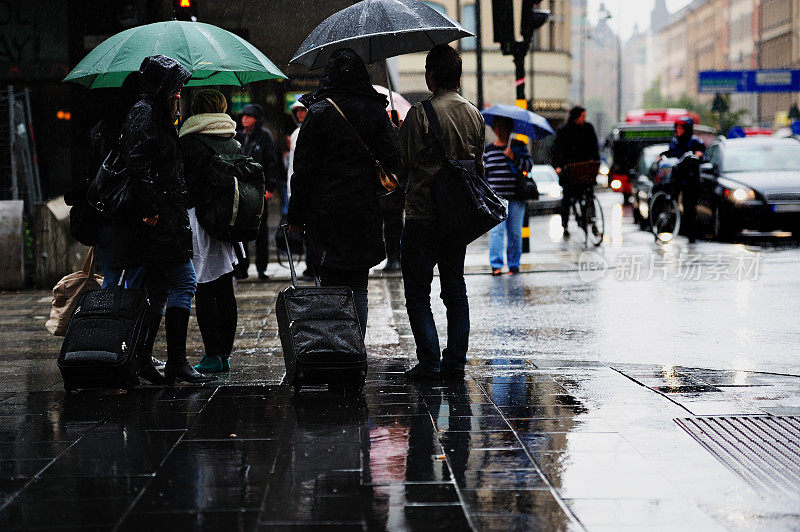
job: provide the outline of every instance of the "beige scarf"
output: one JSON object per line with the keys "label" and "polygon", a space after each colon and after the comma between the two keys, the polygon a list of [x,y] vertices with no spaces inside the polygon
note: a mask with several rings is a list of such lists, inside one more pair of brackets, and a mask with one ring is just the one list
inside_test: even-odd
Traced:
{"label": "beige scarf", "polygon": [[193,133],[198,133],[230,137],[234,137],[236,133],[236,124],[227,113],[205,113],[191,116],[184,123],[180,129],[179,134],[180,137]]}

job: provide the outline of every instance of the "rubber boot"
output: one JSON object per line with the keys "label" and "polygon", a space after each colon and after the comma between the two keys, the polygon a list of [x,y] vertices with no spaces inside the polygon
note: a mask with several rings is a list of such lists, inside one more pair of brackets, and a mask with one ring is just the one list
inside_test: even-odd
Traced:
{"label": "rubber boot", "polygon": [[142,346],[141,366],[139,372],[139,376],[143,379],[155,385],[167,384],[167,380],[161,372],[156,366],[155,360],[152,356],[153,348],[161,322],[162,316],[154,312],[147,317],[147,335]]}
{"label": "rubber boot", "polygon": [[227,364],[227,359],[222,359],[222,357],[214,356],[204,356],[201,360],[199,364],[195,365],[193,368],[199,372],[208,373],[219,373],[229,371],[225,367]]}
{"label": "rubber boot", "polygon": [[177,307],[168,307],[165,314],[165,324],[167,344],[167,360],[165,368],[165,377],[170,384],[180,381],[191,383],[203,383],[217,380],[217,377],[205,375],[198,372],[187,362],[186,342],[188,323],[190,314],[190,310]]}

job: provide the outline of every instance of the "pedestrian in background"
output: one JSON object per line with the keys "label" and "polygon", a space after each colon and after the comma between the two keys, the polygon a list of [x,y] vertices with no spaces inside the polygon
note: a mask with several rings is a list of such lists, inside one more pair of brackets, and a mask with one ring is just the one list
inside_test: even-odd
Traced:
{"label": "pedestrian in background", "polygon": [[[406,190],[406,221],[401,244],[402,268],[407,312],[417,348],[418,364],[404,373],[411,380],[438,379],[463,379],[470,328],[469,309],[464,273],[466,246],[437,240],[437,216],[432,183],[445,162],[421,103],[413,105],[400,129],[404,168],[408,175]],[[426,57],[425,80],[432,94],[430,101],[442,127],[441,140],[446,156],[458,160],[474,160],[479,174],[483,172],[483,153],[486,124],[477,109],[459,94],[462,68],[461,56],[453,49],[445,44],[433,48]],[[430,296],[434,267],[438,265],[441,288],[441,297],[447,309],[447,347],[440,353],[439,339],[431,309]]]}
{"label": "pedestrian in background", "polygon": [[533,161],[525,143],[515,139],[509,142],[513,127],[513,119],[497,116],[493,122],[492,127],[497,139],[492,143],[486,145],[483,156],[487,180],[490,186],[499,196],[508,200],[508,216],[505,222],[497,225],[490,232],[489,254],[493,275],[500,275],[504,264],[503,252],[504,244],[504,236],[507,241],[505,251],[509,269],[508,273],[513,275],[519,273],[520,260],[522,252],[522,237],[521,233],[525,217],[526,205],[519,193],[518,177],[520,173],[530,171]]}
{"label": "pedestrian in background", "polygon": [[229,359],[232,351],[237,323],[237,307],[233,284],[233,272],[237,259],[235,248],[241,245],[221,241],[209,235],[199,223],[195,211],[209,185],[211,175],[210,158],[215,155],[234,155],[239,153],[239,144],[234,138],[237,124],[226,114],[227,103],[223,94],[215,90],[205,89],[194,94],[191,106],[192,116],[183,123],[179,133],[181,150],[185,171],[189,203],[189,219],[192,229],[193,251],[192,261],[197,277],[197,289],[195,297],[196,315],[205,350],[204,356],[195,368],[198,372],[209,373],[226,372],[230,370]]}
{"label": "pedestrian in background", "polygon": [[[277,187],[279,163],[279,153],[272,136],[263,123],[263,110],[259,104],[249,104],[243,107],[241,121],[242,127],[236,135],[236,139],[241,145],[242,154],[250,157],[263,168],[267,193],[260,227],[255,243],[255,263],[259,279],[263,281],[268,280],[266,272],[269,262],[269,248],[268,203]],[[237,278],[242,279],[247,279],[250,260],[250,248],[249,243],[243,243],[245,253],[237,267]]]}
{"label": "pedestrian in background", "polygon": [[115,269],[126,269],[144,264],[146,286],[151,308],[146,342],[151,349],[163,315],[165,320],[167,346],[166,381],[205,382],[216,379],[197,372],[187,361],[186,340],[192,300],[196,287],[196,278],[192,260],[192,236],[187,207],[187,195],[175,123],[181,88],[191,76],[190,72],[173,59],[157,55],[144,59],[140,71],[142,96],[129,113],[122,128],[122,147],[132,195],[126,215],[118,217],[114,226],[114,251]]}
{"label": "pedestrian in background", "polygon": [[400,165],[400,151],[396,131],[385,110],[388,101],[373,88],[364,61],[352,49],[339,49],[331,55],[318,89],[302,97],[301,101],[309,110],[300,130],[294,158],[288,221],[296,233],[304,224],[308,238],[307,261],[319,272],[323,286],[346,286],[352,288],[362,330],[365,335],[368,315],[368,270],[385,259],[380,209],[377,191],[380,186],[373,154],[389,172],[396,173]]}
{"label": "pedestrian in background", "polygon": [[568,122],[557,130],[553,146],[551,161],[554,168],[559,177],[559,183],[562,187],[563,193],[561,204],[561,219],[564,239],[568,239],[570,235],[568,229],[569,216],[573,198],[577,192],[570,182],[565,168],[567,164],[600,160],[598,139],[592,124],[586,121],[586,109],[580,106],[575,106],[570,110]]}

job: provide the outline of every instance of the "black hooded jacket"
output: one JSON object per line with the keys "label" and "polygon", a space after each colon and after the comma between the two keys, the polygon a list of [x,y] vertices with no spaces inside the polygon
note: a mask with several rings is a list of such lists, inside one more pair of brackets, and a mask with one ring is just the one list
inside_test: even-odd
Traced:
{"label": "black hooded jacket", "polygon": [[684,125],[684,134],[681,136],[674,135],[667,150],[662,154],[668,157],[680,157],[689,152],[700,152],[705,153],[706,149],[705,145],[698,137],[694,136],[694,123],[691,118],[687,118],[682,121]]}
{"label": "black hooded jacket", "polygon": [[[187,195],[178,143],[177,133],[171,119],[169,100],[190,79],[190,72],[173,59],[159,55],[145,58],[140,69],[141,96],[129,113],[122,127],[122,148],[130,181],[132,197],[127,210],[115,223],[114,261],[116,267],[123,268],[151,262],[166,263],[184,262],[192,257],[192,238],[187,209]],[[154,227],[147,226],[141,219],[155,216],[160,217]]]}
{"label": "black hooded jacket", "polygon": [[589,122],[579,125],[571,121],[557,129],[552,151],[552,166],[556,168],[564,166],[568,164],[589,161],[596,161],[600,160],[598,140],[593,126]]}
{"label": "black hooded jacket", "polygon": [[359,269],[373,267],[385,258],[381,216],[378,197],[379,183],[374,162],[345,120],[326,98],[330,98],[339,106],[359,135],[388,172],[398,173],[401,155],[397,134],[386,112],[387,99],[373,89],[364,61],[351,49],[341,49],[332,55],[317,90],[299,99],[309,110],[300,130],[295,153],[288,218],[290,225],[306,225],[312,259],[320,266],[336,269]]}

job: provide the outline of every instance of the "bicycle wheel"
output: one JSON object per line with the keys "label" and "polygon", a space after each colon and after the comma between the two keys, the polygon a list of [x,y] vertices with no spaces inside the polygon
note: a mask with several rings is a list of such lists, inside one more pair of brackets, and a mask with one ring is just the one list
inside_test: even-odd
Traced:
{"label": "bicycle wheel", "polygon": [[596,247],[602,243],[604,236],[604,218],[602,208],[598,199],[596,196],[592,195],[592,208],[587,214],[587,228],[586,232],[588,241]]}
{"label": "bicycle wheel", "polygon": [[652,198],[650,204],[650,209],[651,229],[657,240],[664,242],[668,242],[674,239],[679,233],[681,220],[681,216],[677,202],[670,196],[664,192],[658,192]]}

